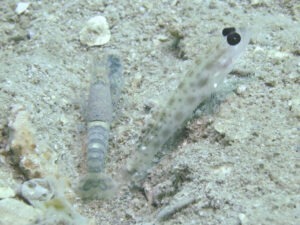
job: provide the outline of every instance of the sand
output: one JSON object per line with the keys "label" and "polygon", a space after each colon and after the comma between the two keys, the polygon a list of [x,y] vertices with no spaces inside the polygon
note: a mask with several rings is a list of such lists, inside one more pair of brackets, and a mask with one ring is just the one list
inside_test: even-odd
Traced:
{"label": "sand", "polygon": [[[11,134],[8,128],[14,121],[16,111],[12,109],[17,106],[30,115],[30,123],[34,130],[33,135],[37,146],[46,146],[50,155],[55,156],[55,163],[59,176],[68,181],[69,185],[64,191],[68,200],[81,215],[94,219],[94,224],[186,224],[208,225],[233,224],[295,225],[300,223],[300,62],[300,6],[298,0],[284,1],[254,0],[248,1],[178,1],[174,0],[150,1],[107,1],[85,0],[63,1],[32,1],[25,12],[19,15],[15,11],[17,1],[3,0],[0,4],[0,119],[1,183],[3,187],[15,187],[28,179],[11,163],[8,152]],[[109,149],[106,165],[106,173],[116,177],[120,174],[129,157],[135,150],[146,119],[152,113],[148,110],[158,104],[170,91],[174,90],[195,59],[215,44],[213,37],[220,35],[223,28],[245,26],[250,28],[253,34],[247,50],[235,64],[233,71],[227,77],[227,81],[214,98],[220,99],[213,106],[214,110],[207,110],[206,106],[199,109],[197,114],[189,121],[177,144],[152,169],[145,183],[145,193],[131,190],[124,184],[112,200],[83,203],[74,191],[79,178],[85,175],[85,122],[84,117],[89,86],[91,67],[91,56],[96,53],[100,58],[111,52],[116,52],[123,61],[125,84],[111,129]],[[111,40],[103,46],[87,47],[79,42],[79,32],[89,19],[98,15],[106,17],[111,33]],[[163,209],[192,196],[195,200],[158,222],[158,217]]]}

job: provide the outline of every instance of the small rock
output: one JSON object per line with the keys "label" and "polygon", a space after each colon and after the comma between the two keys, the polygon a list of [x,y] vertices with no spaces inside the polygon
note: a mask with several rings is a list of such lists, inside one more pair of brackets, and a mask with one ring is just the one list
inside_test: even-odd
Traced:
{"label": "small rock", "polygon": [[277,82],[276,81],[275,79],[268,79],[265,81],[265,85],[269,87],[275,87]]}
{"label": "small rock", "polygon": [[161,42],[165,42],[169,40],[169,37],[165,35],[159,35],[155,38]]}
{"label": "small rock", "polygon": [[260,6],[269,6],[270,5],[270,1],[268,0],[251,0],[250,2],[251,6],[257,7]]}
{"label": "small rock", "polygon": [[15,164],[19,163],[20,159],[20,154],[23,154],[25,152],[33,152],[36,146],[36,141],[34,135],[35,132],[33,127],[31,123],[30,122],[30,114],[24,110],[26,108],[20,105],[13,105],[11,108],[11,117],[8,124],[9,130],[9,141],[8,150],[11,150],[13,154],[12,159],[13,163]]}
{"label": "small rock", "polygon": [[240,142],[248,138],[251,134],[252,127],[253,125],[243,117],[240,117],[239,120],[236,120],[229,115],[227,109],[221,108],[220,113],[224,117],[220,117],[216,119],[213,123],[213,127],[216,132],[221,136],[224,143],[224,144],[229,145],[233,143],[234,142]]}
{"label": "small rock", "polygon": [[9,187],[0,187],[0,199],[3,199],[13,197],[15,196],[15,191]]}
{"label": "small rock", "polygon": [[154,108],[158,106],[158,102],[156,100],[152,99],[145,99],[143,103],[144,105],[144,109],[147,111],[149,111]]}
{"label": "small rock", "polygon": [[22,225],[35,224],[35,223],[41,215],[42,213],[41,211],[30,206],[20,201],[14,199],[8,198],[0,201],[0,213],[1,217],[0,220],[0,224],[15,224]]}
{"label": "small rock", "polygon": [[90,19],[89,19],[87,23],[80,32],[80,42],[83,44],[90,46],[98,46],[106,44],[110,40],[111,34],[109,28],[109,26],[105,17],[101,16],[96,16]]}
{"label": "small rock", "polygon": [[248,219],[246,215],[242,213],[241,212],[238,216],[240,224],[243,225],[249,224],[248,223]]}
{"label": "small rock", "polygon": [[293,117],[300,119],[300,98],[297,96],[296,96],[293,98],[288,102],[289,108]]}
{"label": "small rock", "polygon": [[25,177],[29,179],[34,178],[43,177],[49,174],[57,174],[57,167],[55,163],[57,156],[55,152],[50,149],[44,142],[37,142],[36,138],[36,132],[35,128],[31,122],[30,116],[29,112],[26,111],[24,106],[15,104],[11,108],[11,118],[9,118],[8,126],[9,128],[9,143],[7,146],[7,150],[9,153],[11,163],[18,167]]}
{"label": "small rock", "polygon": [[44,201],[48,201],[52,198],[54,197],[54,188],[52,184],[46,179],[42,178],[41,179],[37,178],[38,179],[32,179],[23,183],[20,190],[22,197],[23,197],[29,202],[33,205],[35,205],[40,202]]}
{"label": "small rock", "polygon": [[29,2],[19,2],[17,5],[16,9],[15,10],[16,14],[20,15],[26,11],[30,4]]}
{"label": "small rock", "polygon": [[44,214],[42,218],[39,220],[43,222],[38,224],[40,225],[52,225],[56,224],[75,225],[90,225],[93,223],[90,223],[89,219],[80,215],[70,203],[62,196],[58,197],[56,197],[46,202],[40,206],[40,207]]}
{"label": "small rock", "polygon": [[130,85],[133,90],[137,89],[141,87],[143,81],[143,77],[141,73],[137,72],[134,76],[130,83]]}
{"label": "small rock", "polygon": [[239,96],[243,96],[247,90],[247,86],[245,85],[241,85],[237,87],[236,92]]}

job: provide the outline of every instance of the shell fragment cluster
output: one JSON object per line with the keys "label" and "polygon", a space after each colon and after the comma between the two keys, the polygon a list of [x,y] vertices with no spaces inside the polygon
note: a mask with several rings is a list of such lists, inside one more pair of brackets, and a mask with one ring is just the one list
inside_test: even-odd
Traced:
{"label": "shell fragment cluster", "polygon": [[86,24],[82,29],[80,32],[80,41],[81,43],[91,47],[92,46],[98,46],[106,44],[110,39],[111,35],[110,31],[109,26],[105,17],[101,16],[95,16],[88,20]]}

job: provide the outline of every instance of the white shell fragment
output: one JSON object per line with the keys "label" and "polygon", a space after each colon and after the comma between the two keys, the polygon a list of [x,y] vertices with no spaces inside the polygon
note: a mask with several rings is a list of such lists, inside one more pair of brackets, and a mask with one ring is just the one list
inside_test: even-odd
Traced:
{"label": "white shell fragment", "polygon": [[106,44],[110,39],[111,35],[109,28],[109,26],[105,17],[101,16],[96,16],[90,19],[89,19],[87,23],[80,32],[80,42],[83,44],[90,46],[98,46]]}
{"label": "white shell fragment", "polygon": [[29,6],[31,4],[28,2],[19,2],[17,5],[16,9],[15,10],[16,14],[20,15],[21,14],[25,12]]}
{"label": "white shell fragment", "polygon": [[29,202],[33,205],[38,202],[48,201],[52,198],[54,197],[54,188],[50,182],[46,179],[40,178],[35,178],[37,179],[32,179],[27,181],[22,184],[20,191],[22,196]]}

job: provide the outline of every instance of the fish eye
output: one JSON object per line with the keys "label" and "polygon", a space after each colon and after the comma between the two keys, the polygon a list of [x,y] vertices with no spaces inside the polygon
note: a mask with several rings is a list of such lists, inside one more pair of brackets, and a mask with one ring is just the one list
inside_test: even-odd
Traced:
{"label": "fish eye", "polygon": [[229,33],[227,36],[227,43],[230,45],[236,45],[241,41],[241,37],[239,33],[238,35],[238,33],[234,31],[234,32]]}
{"label": "fish eye", "polygon": [[224,28],[222,31],[222,35],[225,36],[229,35],[231,33],[236,31],[237,30],[233,27],[226,27],[228,28]]}

